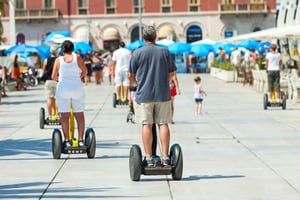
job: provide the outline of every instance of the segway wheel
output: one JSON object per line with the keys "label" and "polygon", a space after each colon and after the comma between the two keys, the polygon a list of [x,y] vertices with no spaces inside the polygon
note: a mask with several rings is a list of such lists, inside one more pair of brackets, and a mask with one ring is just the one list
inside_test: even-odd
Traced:
{"label": "segway wheel", "polygon": [[268,95],[266,94],[264,94],[263,102],[264,104],[264,110],[267,110],[268,102]]}
{"label": "segway wheel", "polygon": [[36,77],[32,76],[29,76],[29,80],[30,86],[37,86],[38,85],[38,81]]}
{"label": "segway wheel", "polygon": [[283,110],[287,109],[286,108],[286,94],[282,92],[281,93],[282,107]]}
{"label": "segway wheel", "polygon": [[44,129],[45,121],[45,110],[46,109],[42,108],[41,107],[39,115],[40,119],[40,129]]}
{"label": "segway wheel", "polygon": [[132,145],[131,149],[130,150],[129,161],[130,177],[132,181],[139,181],[142,173],[142,155],[140,147],[137,145]]}
{"label": "segway wheel", "polygon": [[183,171],[183,157],[181,148],[179,144],[173,144],[170,150],[170,157],[172,168],[172,176],[173,180],[181,180]]}
{"label": "segway wheel", "polygon": [[87,147],[87,157],[89,158],[93,158],[95,157],[96,147],[96,138],[94,130],[92,128],[88,128],[85,133],[85,144]]}
{"label": "segway wheel", "polygon": [[54,129],[53,133],[52,134],[52,150],[53,158],[56,159],[60,159],[62,151],[62,135],[59,129]]}
{"label": "segway wheel", "polygon": [[113,108],[116,108],[117,101],[117,97],[116,93],[113,93],[113,97],[112,95],[113,99],[112,98],[113,101]]}

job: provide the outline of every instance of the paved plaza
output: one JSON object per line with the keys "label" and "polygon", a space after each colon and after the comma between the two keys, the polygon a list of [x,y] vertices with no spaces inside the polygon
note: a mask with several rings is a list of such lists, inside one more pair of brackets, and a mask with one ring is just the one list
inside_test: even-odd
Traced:
{"label": "paved plaza", "polygon": [[108,85],[108,79],[101,87],[93,83],[85,87],[87,96],[85,114],[87,127],[91,127],[95,130],[97,142],[96,155],[94,159],[88,159],[86,154],[70,155],[63,154],[61,159],[57,160],[52,158],[51,142],[52,132],[56,126],[46,126],[44,130],[39,128],[39,112],[41,107],[45,108],[46,104],[43,85],[31,88],[27,91],[16,91],[8,92],[8,97],[3,98],[0,107],[0,199],[41,199],[45,200],[78,199],[88,199],[141,200],[145,199],[162,200],[286,200],[300,200],[300,106],[288,101],[286,110],[275,108],[263,109],[263,93],[257,92],[253,87],[239,83],[227,83],[212,77],[208,74],[200,74],[208,95],[204,101],[202,115],[196,117],[194,109],[193,90],[193,74],[178,74],[182,94],[175,97],[175,124],[170,124],[171,136],[171,144],[180,143],[183,153],[183,176],[181,181],[173,181],[171,176],[141,176],[140,182],[131,182],[129,174],[129,151],[132,144],[141,144],[141,126],[137,124],[126,123],[126,117],[129,110],[129,106],[118,106],[113,109],[112,100],[113,86]]}

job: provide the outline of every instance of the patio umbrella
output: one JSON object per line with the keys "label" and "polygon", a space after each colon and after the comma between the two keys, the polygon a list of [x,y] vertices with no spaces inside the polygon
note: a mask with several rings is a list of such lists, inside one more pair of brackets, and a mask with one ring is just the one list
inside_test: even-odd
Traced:
{"label": "patio umbrella", "polygon": [[249,49],[256,49],[259,43],[259,42],[255,40],[251,40],[250,39],[242,41],[236,45],[239,47],[241,47]]}
{"label": "patio umbrella", "polygon": [[231,50],[236,48],[237,46],[236,44],[223,42],[217,42],[214,46],[215,53],[216,52],[218,52],[220,47],[221,48],[227,53],[225,54],[231,54]]}
{"label": "patio umbrella", "polygon": [[169,45],[167,48],[171,54],[181,54],[187,52],[189,52],[191,47],[191,45],[187,43],[180,42],[176,42],[174,43]]}
{"label": "patio umbrella", "polygon": [[142,40],[137,40],[125,46],[125,48],[127,48],[129,50],[135,50],[139,48],[140,47],[145,46],[145,42]]}
{"label": "patio umbrella", "polygon": [[205,44],[193,44],[195,45],[191,45],[191,47],[190,51],[194,53],[196,57],[198,57],[207,56],[209,52],[209,50],[210,50],[214,51],[214,47],[213,45]]}
{"label": "patio umbrella", "polygon": [[75,51],[80,50],[82,54],[85,54],[89,52],[89,51],[93,51],[93,48],[87,43],[82,41],[80,42],[76,42],[74,46],[74,51],[77,52]]}
{"label": "patio umbrella", "polygon": [[20,45],[15,45],[4,51],[5,54],[9,54],[14,53],[18,54],[21,53],[34,53],[43,54],[43,51],[39,50],[37,47],[29,45],[22,44]]}
{"label": "patio umbrella", "polygon": [[174,41],[167,39],[161,39],[163,40],[156,41],[156,44],[160,46],[166,47],[174,43]]}
{"label": "patio umbrella", "polygon": [[48,35],[46,37],[41,43],[43,44],[47,43],[53,39],[53,38],[58,37],[71,37],[71,34],[67,31],[55,31],[53,32],[52,32]]}

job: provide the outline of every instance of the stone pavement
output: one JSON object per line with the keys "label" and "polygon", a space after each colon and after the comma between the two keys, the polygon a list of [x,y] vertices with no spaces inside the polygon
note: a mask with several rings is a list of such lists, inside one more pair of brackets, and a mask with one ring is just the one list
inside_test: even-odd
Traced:
{"label": "stone pavement", "polygon": [[85,87],[87,96],[85,114],[87,127],[91,127],[95,130],[97,141],[96,155],[94,159],[87,159],[86,155],[63,155],[60,160],[53,159],[51,149],[51,137],[54,126],[46,126],[44,130],[39,129],[39,111],[46,103],[42,84],[27,91],[16,91],[8,93],[9,97],[3,98],[0,107],[0,199],[131,199],[160,199],[164,200],[187,199],[218,200],[300,200],[300,107],[288,102],[286,111],[279,108],[271,108],[263,111],[263,94],[257,92],[250,86],[244,86],[239,83],[225,83],[212,77],[208,74],[200,74],[208,95],[204,100],[202,116],[196,116],[194,111],[193,90],[193,74],[178,74],[182,94],[176,97],[175,104],[175,124],[170,126],[172,136],[171,143],[179,143],[182,147],[184,166],[183,177],[181,181],[173,181],[171,176],[141,176],[140,182],[131,182],[129,174],[129,150],[132,144],[141,144],[140,125],[126,123],[126,116],[129,110],[127,106],[112,108],[112,95],[114,88],[106,83],[100,86],[93,84]]}

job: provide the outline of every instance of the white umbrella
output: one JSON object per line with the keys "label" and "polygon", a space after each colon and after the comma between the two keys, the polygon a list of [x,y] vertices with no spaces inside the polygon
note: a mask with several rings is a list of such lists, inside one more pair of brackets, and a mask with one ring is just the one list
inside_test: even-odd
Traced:
{"label": "white umbrella", "polygon": [[156,44],[161,46],[165,46],[166,47],[174,43],[174,41],[167,39],[161,39],[163,40],[156,41]]}
{"label": "white umbrella", "polygon": [[215,45],[216,43],[217,42],[210,39],[204,39],[202,40],[196,41],[192,43],[191,44],[191,45],[200,44],[204,44]]}

